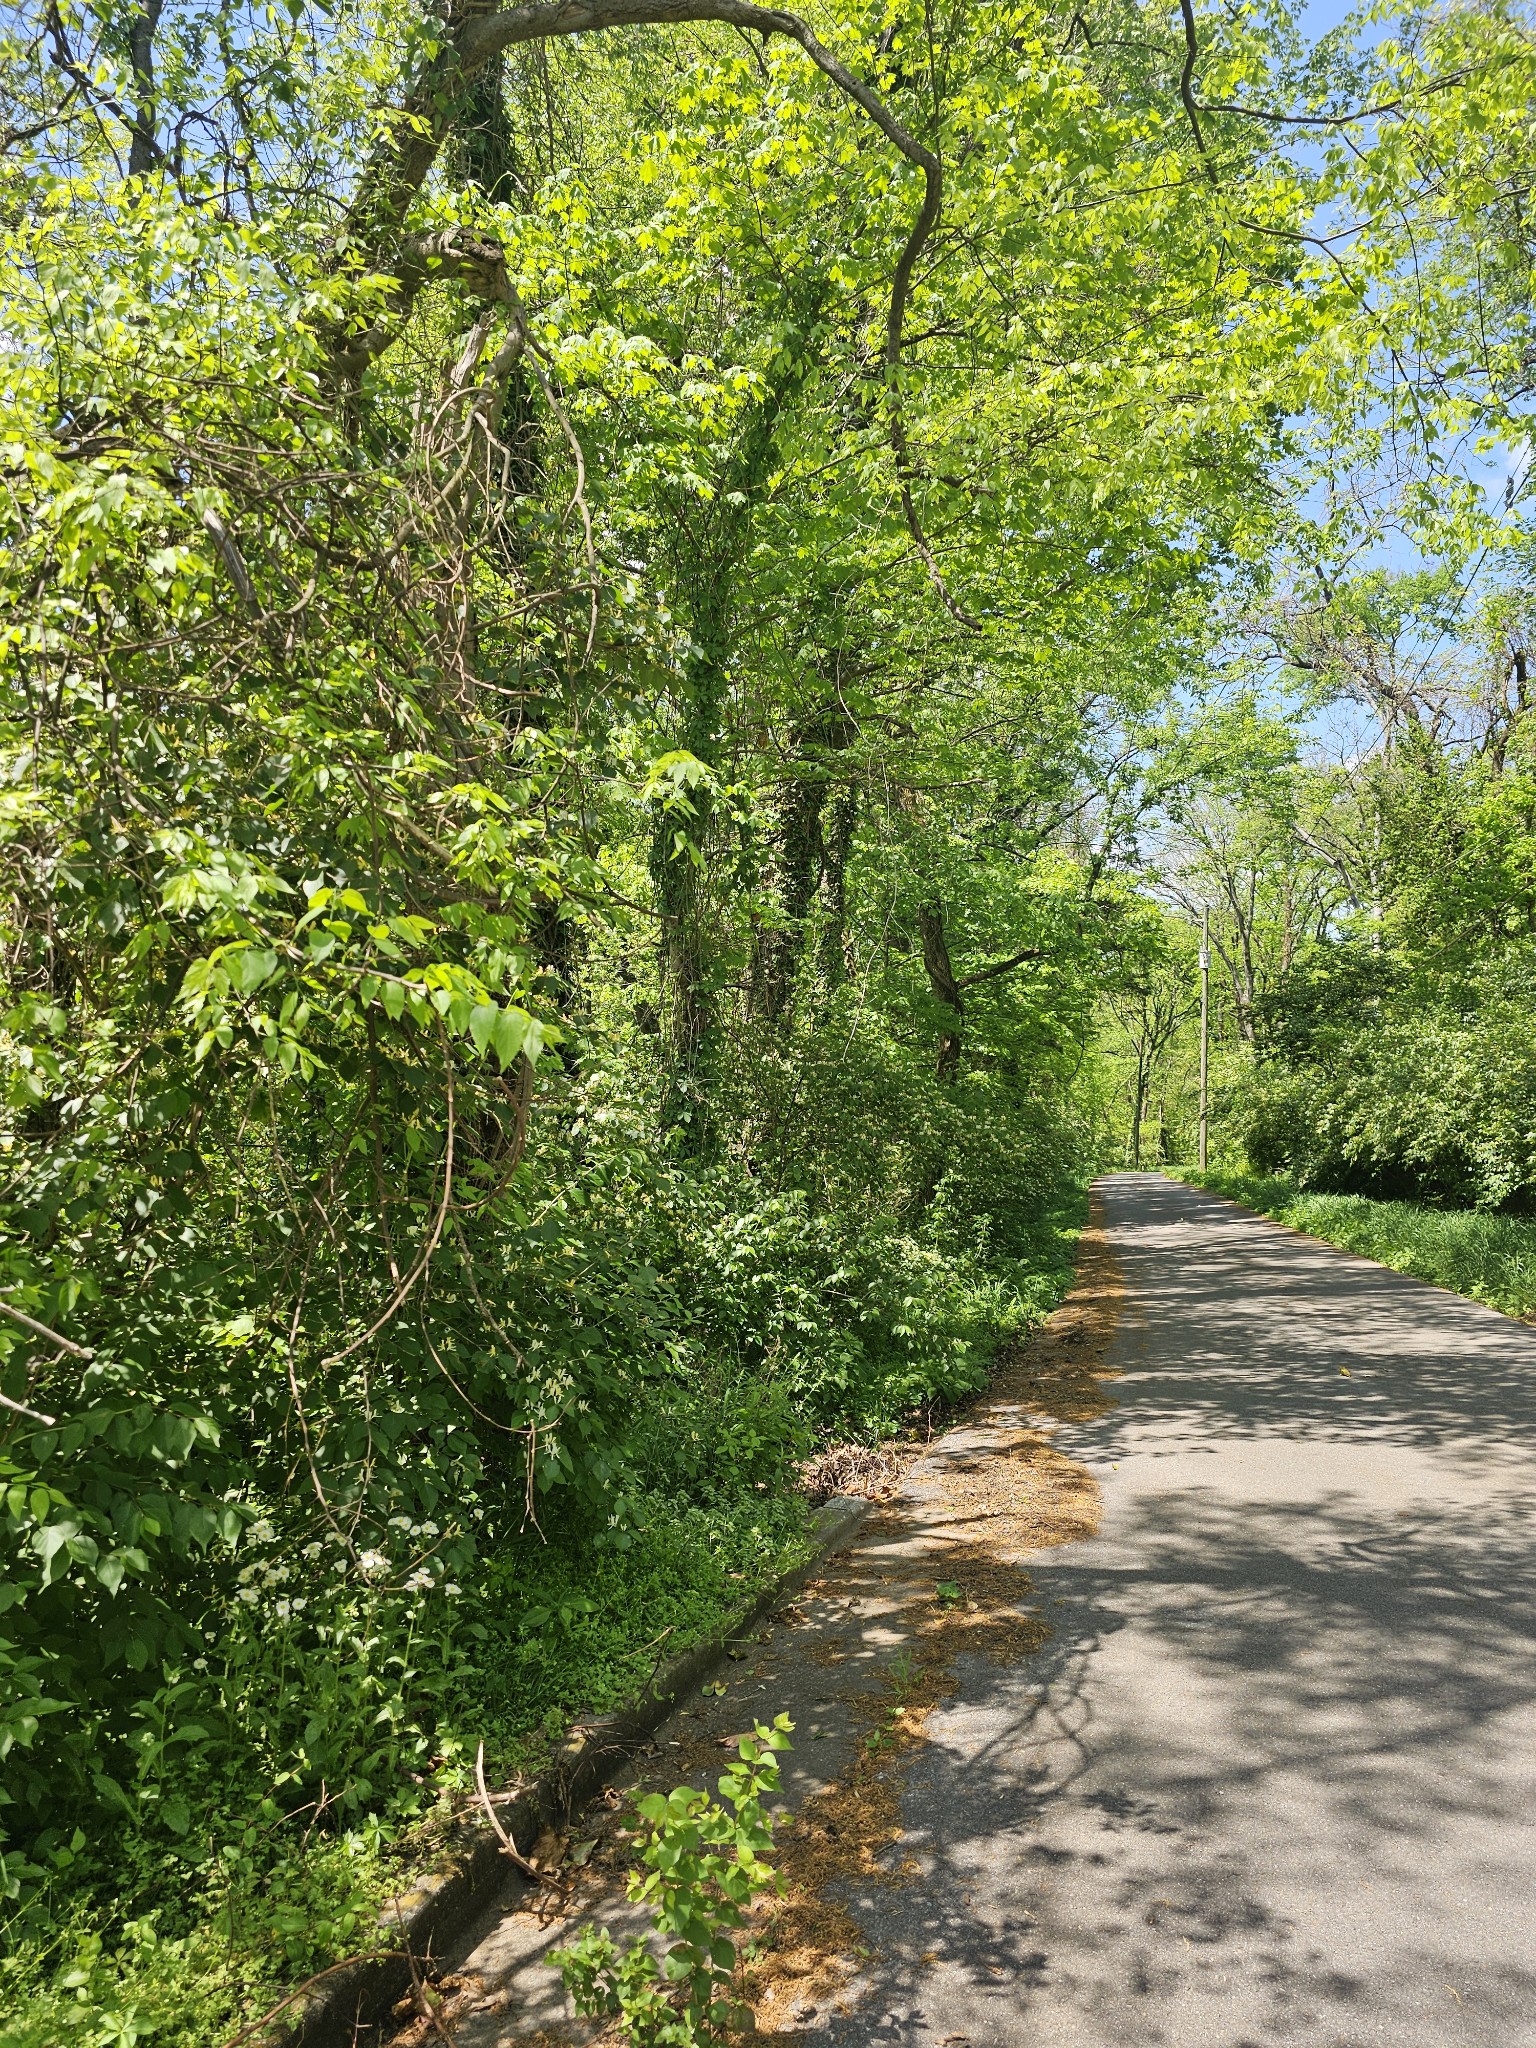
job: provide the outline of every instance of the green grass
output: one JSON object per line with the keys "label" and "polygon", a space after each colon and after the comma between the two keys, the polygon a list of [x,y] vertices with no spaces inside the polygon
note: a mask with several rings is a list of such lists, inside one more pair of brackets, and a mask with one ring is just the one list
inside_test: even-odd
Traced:
{"label": "green grass", "polygon": [[1482,1302],[1514,1318],[1536,1322],[1536,1219],[1469,1210],[1442,1210],[1411,1203],[1304,1191],[1286,1178],[1247,1175],[1231,1171],[1200,1172],[1172,1169],[1182,1180],[1238,1202],[1318,1238],[1397,1270]]}
{"label": "green grass", "polygon": [[502,1776],[536,1767],[577,1716],[614,1709],[641,1689],[660,1662],[710,1635],[769,1583],[810,1555],[810,1513],[800,1495],[763,1493],[755,1500],[736,1498],[708,1508],[675,1502],[654,1502],[643,1530],[626,1549],[583,1553],[553,1544],[539,1556],[525,1543],[493,1560],[486,1573],[487,1608],[500,1617],[481,1654],[476,1687],[485,1718],[488,1764]]}

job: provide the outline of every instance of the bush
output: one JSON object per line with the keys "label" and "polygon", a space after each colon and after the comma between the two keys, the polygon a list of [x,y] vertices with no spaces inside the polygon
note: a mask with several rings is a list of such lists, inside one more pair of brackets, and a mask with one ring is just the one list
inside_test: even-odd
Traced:
{"label": "bush", "polygon": [[1258,1064],[1235,1123],[1251,1164],[1258,1174],[1284,1173],[1302,1187],[1482,1208],[1524,1207],[1536,1197],[1536,977],[1529,963],[1514,959],[1471,975],[1399,979],[1383,968],[1372,987],[1356,972],[1336,975],[1313,968],[1313,988],[1284,991],[1276,1006],[1295,1005]]}

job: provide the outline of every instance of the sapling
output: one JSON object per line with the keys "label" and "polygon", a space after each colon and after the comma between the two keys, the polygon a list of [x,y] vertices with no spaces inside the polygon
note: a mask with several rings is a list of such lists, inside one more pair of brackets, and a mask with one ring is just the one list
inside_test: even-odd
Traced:
{"label": "sapling", "polygon": [[[688,1785],[639,1800],[636,1814],[648,1827],[628,1889],[629,1898],[652,1907],[653,1934],[637,1936],[622,1948],[607,1929],[587,1926],[570,1946],[552,1953],[579,2014],[588,2018],[618,2018],[632,2048],[695,2048],[751,2021],[737,1993],[738,1954],[734,1936],[759,1893],[782,1890],[782,1881],[766,1859],[775,1823],[763,1802],[780,1789],[776,1752],[790,1747],[791,1719],[781,1713],[770,1728],[760,1724],[739,1743],[739,1757],[718,1781],[723,1805]],[[666,1945],[658,1962],[654,1937]]]}

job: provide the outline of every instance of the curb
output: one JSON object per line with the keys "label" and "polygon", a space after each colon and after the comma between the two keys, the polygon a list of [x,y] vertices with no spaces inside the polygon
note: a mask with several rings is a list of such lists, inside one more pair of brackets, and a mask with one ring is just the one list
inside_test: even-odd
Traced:
{"label": "curb", "polygon": [[[394,1901],[381,1918],[381,1929],[406,1952],[362,1958],[339,1969],[311,1993],[273,2036],[287,2048],[356,2048],[389,2020],[394,2004],[411,1988],[412,1967],[443,1951],[500,1892],[511,1874],[499,1840],[487,1824],[473,1821],[454,1831],[440,1869]],[[500,1812],[513,1841],[531,1846],[546,1826],[565,1820],[602,1788],[693,1689],[723,1660],[731,1643],[751,1630],[803,1582],[825,1557],[846,1545],[875,1504],[859,1497],[835,1496],[816,1511],[810,1556],[770,1584],[720,1631],[660,1666],[643,1691],[626,1705],[598,1719],[577,1725],[540,1777]]]}

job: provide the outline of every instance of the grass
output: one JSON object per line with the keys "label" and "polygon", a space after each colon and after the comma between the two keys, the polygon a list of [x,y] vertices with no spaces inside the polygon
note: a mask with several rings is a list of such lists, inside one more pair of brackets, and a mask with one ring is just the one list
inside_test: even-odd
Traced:
{"label": "grass", "polygon": [[487,1722],[487,1760],[501,1776],[536,1768],[575,1718],[615,1708],[638,1691],[661,1662],[714,1632],[767,1584],[810,1554],[808,1507],[801,1495],[763,1493],[755,1501],[738,1497],[709,1508],[674,1501],[654,1503],[642,1531],[627,1549],[602,1552],[599,1570],[592,1552],[554,1546],[536,1556],[528,1544],[493,1559],[486,1572],[487,1606],[501,1618],[480,1655],[476,1686]]}
{"label": "grass", "polygon": [[1172,1168],[1178,1178],[1244,1205],[1348,1251],[1481,1302],[1519,1320],[1536,1321],[1536,1219],[1469,1210],[1443,1210],[1412,1203],[1306,1191],[1283,1177],[1261,1177],[1223,1169],[1206,1173]]}

